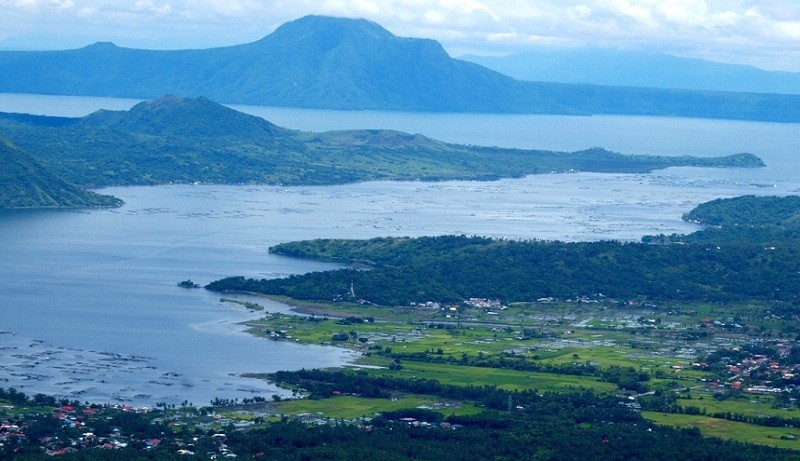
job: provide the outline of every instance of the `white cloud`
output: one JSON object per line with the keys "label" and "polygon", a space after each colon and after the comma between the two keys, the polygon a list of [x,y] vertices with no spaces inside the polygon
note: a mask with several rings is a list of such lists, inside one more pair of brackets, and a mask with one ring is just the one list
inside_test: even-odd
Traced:
{"label": "white cloud", "polygon": [[14,8],[32,10],[38,10],[44,8],[48,8],[65,9],[74,6],[73,1],[69,0],[0,0],[0,9],[10,8]]}

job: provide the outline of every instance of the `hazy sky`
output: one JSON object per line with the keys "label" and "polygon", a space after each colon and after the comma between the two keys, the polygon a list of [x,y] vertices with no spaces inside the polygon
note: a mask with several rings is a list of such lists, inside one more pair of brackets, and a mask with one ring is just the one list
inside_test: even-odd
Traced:
{"label": "hazy sky", "polygon": [[800,0],[428,0],[15,0],[0,0],[0,47],[16,49],[59,49],[76,48],[98,41],[112,41],[121,46],[156,49],[203,48],[254,41],[268,34],[281,24],[308,14],[361,17],[377,22],[397,35],[433,38],[441,42],[451,54],[501,54],[534,46],[561,47],[598,46],[668,52],[677,55],[756,65],[765,69],[800,71]]}

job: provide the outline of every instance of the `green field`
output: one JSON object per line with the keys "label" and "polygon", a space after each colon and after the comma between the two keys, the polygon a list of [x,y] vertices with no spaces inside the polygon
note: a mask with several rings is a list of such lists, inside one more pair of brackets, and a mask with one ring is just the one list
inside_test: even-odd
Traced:
{"label": "green field", "polygon": [[36,414],[49,413],[55,408],[48,406],[43,406],[23,405],[25,406],[16,405],[6,401],[0,400],[0,416],[8,416],[13,417]]}
{"label": "green field", "polygon": [[705,436],[709,436],[738,441],[794,450],[800,450],[800,441],[782,439],[782,437],[794,437],[800,439],[800,428],[783,428],[767,427],[702,416],[675,414],[667,414],[655,412],[643,412],[644,417],[658,424],[680,427],[697,427]]}
{"label": "green field", "polygon": [[720,413],[729,413],[760,417],[774,416],[788,419],[793,418],[800,420],[800,410],[775,408],[771,407],[776,400],[771,396],[763,396],[751,395],[747,400],[737,399],[715,400],[712,395],[706,392],[702,392],[692,391],[693,398],[689,399],[682,398],[678,400],[678,404],[683,407],[696,407],[706,411],[707,414]]}
{"label": "green field", "polygon": [[398,376],[406,378],[434,379],[444,384],[458,385],[493,386],[508,390],[530,390],[562,392],[567,392],[579,389],[589,389],[602,393],[609,393],[617,390],[617,386],[613,384],[599,381],[592,377],[553,374],[458,365],[404,361],[402,370],[374,369],[366,370],[368,374],[383,376]]}
{"label": "green field", "polygon": [[[317,318],[312,320],[306,317],[281,314],[269,314],[262,319],[247,322],[248,332],[258,336],[268,336],[280,333],[280,339],[296,340],[306,344],[332,344],[347,347],[360,348],[365,346],[357,339],[362,337],[373,343],[377,340],[383,342],[391,342],[398,339],[402,340],[416,336],[414,332],[419,328],[415,325],[403,323],[372,322],[349,325],[336,324],[337,320]],[[351,332],[357,332],[347,341],[336,341],[332,339],[333,335],[343,333],[347,334]]]}
{"label": "green field", "polygon": [[444,401],[430,397],[407,395],[399,398],[388,399],[366,398],[350,396],[339,396],[320,400],[300,399],[283,401],[275,404],[276,413],[292,416],[296,416],[305,414],[336,419],[344,419],[349,420],[362,417],[372,417],[381,412],[416,408],[423,407],[440,412],[446,416],[453,415],[468,415],[480,413],[481,409],[471,404],[464,404]]}
{"label": "green field", "polygon": [[571,347],[552,352],[548,354],[533,350],[532,355],[540,355],[543,363],[564,364],[576,362],[591,362],[607,366],[632,367],[638,369],[645,367],[653,369],[658,368],[666,369],[677,364],[686,365],[688,361],[665,356],[655,357],[644,355],[639,351],[630,347],[619,345],[611,346]]}

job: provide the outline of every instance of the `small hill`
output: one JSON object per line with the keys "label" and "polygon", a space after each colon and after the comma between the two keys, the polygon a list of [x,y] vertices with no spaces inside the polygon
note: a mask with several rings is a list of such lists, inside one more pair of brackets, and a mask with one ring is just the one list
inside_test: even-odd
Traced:
{"label": "small hill", "polygon": [[127,97],[150,99],[169,94],[194,98],[202,95],[216,101],[273,106],[355,110],[388,110],[446,112],[661,115],[793,122],[800,121],[800,95],[734,93],[576,84],[523,82],[473,63],[451,58],[438,42],[428,39],[397,37],[376,23],[360,19],[307,16],[285,24],[259,41],[228,47],[196,50],[141,50],[119,47],[111,43],[97,43],[77,50],[25,52],[0,52],[0,92]]}
{"label": "small hill", "polygon": [[142,134],[198,137],[245,136],[268,137],[284,134],[288,131],[261,118],[248,115],[226,107],[202,97],[196,98],[179,98],[173,95],[166,95],[152,101],[146,101],[138,104],[126,111],[113,111],[101,110],[83,118],[76,124],[88,127],[99,127]]}
{"label": "small hill", "polygon": [[432,139],[420,134],[412,134],[391,130],[371,130],[348,130],[313,133],[304,138],[309,146],[332,147],[344,148],[369,147],[389,148],[396,147],[429,149],[433,150],[445,148],[446,143]]}
{"label": "small hill", "polygon": [[726,199],[717,199],[700,205],[683,216],[684,220],[708,226],[761,228],[768,227],[786,227],[800,228],[800,196],[757,196],[749,195]]}
{"label": "small hill", "polygon": [[84,190],[68,183],[46,170],[27,154],[5,139],[0,138],[0,208],[43,208],[66,207],[107,207],[120,206],[122,202],[114,197],[97,194],[93,192]]}
{"label": "small hill", "polygon": [[762,245],[762,249],[769,251],[795,244],[800,240],[800,196],[758,196],[749,195],[732,198],[718,199],[701,204],[682,216],[685,221],[705,226],[700,231],[685,235],[661,235],[644,237],[642,241],[650,243],[709,243],[722,246],[739,243]]}

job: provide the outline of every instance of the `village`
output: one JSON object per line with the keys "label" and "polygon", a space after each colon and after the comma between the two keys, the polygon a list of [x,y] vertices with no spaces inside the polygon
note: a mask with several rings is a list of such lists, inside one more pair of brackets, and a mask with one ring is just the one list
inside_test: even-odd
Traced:
{"label": "village", "polygon": [[111,451],[129,448],[140,450],[164,450],[183,455],[194,455],[199,449],[209,459],[230,459],[238,457],[227,446],[225,432],[251,426],[255,422],[226,417],[208,408],[198,408],[191,406],[158,409],[136,408],[129,405],[100,405],[61,401],[56,406],[40,405],[29,402],[15,404],[5,403],[0,408],[0,456],[34,452],[55,457],[84,450],[100,450]]}
{"label": "village", "polygon": [[[152,409],[146,407],[136,408],[129,405],[108,404],[104,405],[63,401],[57,402],[51,397],[38,395],[31,399],[15,391],[1,391],[0,400],[0,458],[33,453],[56,457],[88,450],[114,451],[126,449],[159,452],[208,459],[235,459],[239,456],[227,445],[228,434],[253,429],[288,418],[313,426],[336,426],[344,423],[370,432],[373,418],[361,416],[344,419],[327,416],[322,412],[298,412],[288,415],[282,413],[287,407],[279,407],[280,398],[270,403],[261,397],[244,401],[217,401],[218,406],[196,407],[192,405],[168,406]],[[417,428],[439,428],[455,430],[461,426],[441,420],[445,411],[458,412],[459,403],[429,401],[417,406],[424,416],[398,416],[394,423]],[[438,418],[426,420],[437,411],[443,412]],[[405,408],[407,401],[397,403],[396,408]],[[396,402],[402,399],[391,399]]]}

